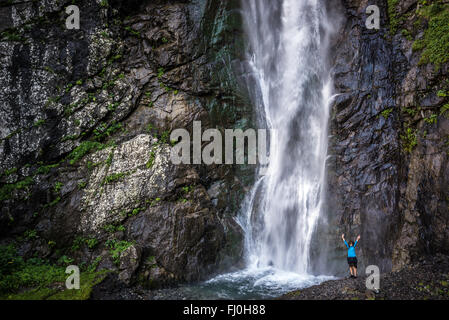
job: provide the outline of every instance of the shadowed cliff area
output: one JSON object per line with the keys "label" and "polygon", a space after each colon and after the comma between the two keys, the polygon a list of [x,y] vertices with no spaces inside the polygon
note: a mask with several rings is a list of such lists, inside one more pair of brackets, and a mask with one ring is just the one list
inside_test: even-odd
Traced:
{"label": "shadowed cliff area", "polygon": [[[94,273],[100,270],[111,270],[123,286],[138,284],[150,288],[203,279],[220,271],[238,267],[241,254],[241,230],[233,219],[243,195],[241,191],[251,180],[253,168],[226,166],[175,166],[169,161],[170,150],[176,142],[170,141],[170,132],[178,127],[190,130],[193,120],[201,120],[204,128],[243,128],[250,126],[252,114],[243,89],[237,86],[242,69],[239,18],[234,9],[237,2],[203,1],[75,1],[80,9],[80,30],[67,30],[65,8],[73,1],[2,1],[0,6],[1,58],[1,78],[0,100],[2,104],[0,126],[1,209],[0,222],[2,256],[20,262],[2,270],[2,293],[13,292],[18,289],[63,279],[65,265],[79,265],[82,272]],[[42,281],[36,270],[55,269],[55,277]],[[31,274],[32,280],[19,282],[22,274]]]}
{"label": "shadowed cliff area", "polygon": [[400,269],[424,256],[439,253],[448,253],[449,229],[449,187],[449,157],[448,71],[449,54],[447,40],[449,4],[445,1],[373,1],[380,9],[380,30],[366,28],[366,1],[341,1],[341,7],[336,9],[342,16],[341,28],[332,45],[333,75],[336,96],[331,115],[328,168],[327,208],[315,235],[316,249],[314,270],[342,275],[346,274],[345,248],[340,239],[340,234],[345,233],[347,239],[355,239],[359,233],[362,239],[357,247],[361,270],[370,265],[378,265],[383,272]]}

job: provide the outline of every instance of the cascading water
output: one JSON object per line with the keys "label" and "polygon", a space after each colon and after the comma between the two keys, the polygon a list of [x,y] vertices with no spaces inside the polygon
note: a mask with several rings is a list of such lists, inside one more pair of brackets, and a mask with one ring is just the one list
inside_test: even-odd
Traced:
{"label": "cascading water", "polygon": [[326,42],[326,13],[323,4],[318,0],[281,0],[275,1],[243,0],[242,5],[247,34],[250,44],[249,48],[250,64],[259,90],[251,90],[260,93],[254,99],[261,121],[265,121],[268,128],[274,130],[275,134],[271,136],[270,143],[269,166],[254,187],[242,224],[247,232],[247,253],[250,267],[274,266],[275,268],[307,275],[312,234],[321,211],[323,197],[327,143],[328,104],[330,83],[325,61]]}
{"label": "cascading water", "polygon": [[235,298],[239,299],[273,297],[289,291],[313,285],[334,277],[310,275],[309,263],[312,234],[321,212],[324,188],[327,141],[327,129],[330,94],[330,79],[325,61],[329,29],[323,0],[242,0],[243,17],[249,42],[248,59],[252,71],[248,83],[249,92],[253,93],[253,102],[257,111],[260,127],[271,129],[268,166],[259,168],[256,182],[249,195],[238,221],[244,230],[247,268],[240,271],[221,275],[197,286],[183,287],[183,295],[188,298]]}

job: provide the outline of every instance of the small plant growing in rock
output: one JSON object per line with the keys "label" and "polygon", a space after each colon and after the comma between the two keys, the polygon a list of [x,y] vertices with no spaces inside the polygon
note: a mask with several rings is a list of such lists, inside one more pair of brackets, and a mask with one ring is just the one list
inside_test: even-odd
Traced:
{"label": "small plant growing in rock", "polygon": [[412,130],[411,128],[407,128],[404,135],[400,135],[401,140],[402,139],[404,151],[408,153],[411,153],[414,148],[417,144],[417,135],[416,130]]}
{"label": "small plant growing in rock", "polygon": [[63,185],[61,182],[56,182],[54,186],[54,190],[53,188],[55,194],[59,193],[59,192],[61,189]]}
{"label": "small plant growing in rock", "polygon": [[429,118],[425,118],[424,121],[429,124],[436,124],[437,122],[438,116],[436,114],[432,114]]}
{"label": "small plant growing in rock", "polygon": [[103,257],[99,256],[87,267],[87,271],[90,272],[95,272],[98,266],[102,259],[102,258]]}
{"label": "small plant growing in rock", "polygon": [[137,208],[133,209],[129,214],[128,212],[128,217],[136,216],[138,214],[142,211],[146,209],[144,208]]}
{"label": "small plant growing in rock", "polygon": [[37,120],[33,125],[33,127],[39,127],[43,125],[44,123],[45,125],[45,120],[43,119],[39,119],[41,120]]}
{"label": "small plant growing in rock", "polygon": [[58,196],[58,197],[49,203],[45,204],[43,207],[43,208],[47,208],[55,206],[56,204],[60,202],[61,198],[61,197]]}
{"label": "small plant growing in rock", "polygon": [[389,119],[388,118],[393,111],[393,108],[387,108],[389,109],[385,109],[381,114],[383,118],[384,117],[385,119]]}
{"label": "small plant growing in rock", "polygon": [[24,237],[29,240],[31,240],[37,238],[37,231],[35,230],[28,230],[24,232]]}
{"label": "small plant growing in rock", "polygon": [[4,185],[0,187],[0,201],[3,201],[10,198],[13,191],[16,190],[21,190],[26,189],[35,182],[33,177],[28,177],[16,183],[12,184],[4,184]]}
{"label": "small plant growing in rock", "polygon": [[111,151],[108,156],[107,160],[105,162],[108,167],[112,164],[114,153],[115,152]]}
{"label": "small plant growing in rock", "polygon": [[124,231],[127,229],[122,225],[116,226],[113,224],[109,224],[103,227],[103,228],[106,232],[113,233],[119,231],[123,232]]}
{"label": "small plant growing in rock", "polygon": [[442,116],[446,116],[444,117],[449,118],[449,103],[448,103],[444,105],[440,108],[440,115]]}
{"label": "small plant growing in rock", "polygon": [[110,104],[109,104],[107,108],[108,108],[109,111],[115,111],[119,104],[117,101],[116,103]]}
{"label": "small plant growing in rock", "polygon": [[168,143],[170,135],[170,131],[166,130],[167,131],[163,131],[160,137],[160,142],[163,144]]}
{"label": "small plant growing in rock", "polygon": [[407,107],[403,107],[403,111],[407,113],[409,116],[413,117],[417,114],[418,110],[412,107],[408,108]]}
{"label": "small plant growing in rock", "polygon": [[74,259],[69,257],[65,255],[61,256],[58,260],[58,264],[63,265],[69,265],[73,263],[74,261]]}
{"label": "small plant growing in rock", "polygon": [[96,140],[100,140],[110,136],[121,129],[123,129],[123,127],[121,123],[112,122],[108,127],[105,123],[101,123],[93,132],[95,136],[94,139]]}
{"label": "small plant growing in rock", "polygon": [[72,140],[72,141],[77,139],[80,136],[76,135],[68,135],[64,137],[61,140],[61,142],[66,142],[64,141]]}
{"label": "small plant growing in rock", "polygon": [[109,247],[110,251],[109,251],[114,263],[117,265],[120,263],[120,257],[121,253],[128,249],[132,244],[133,246],[133,242],[130,242],[123,240],[120,241],[113,239],[106,241],[106,246]]}
{"label": "small plant growing in rock", "polygon": [[71,152],[67,158],[69,159],[69,162],[72,166],[74,164],[82,158],[88,153],[93,150],[100,150],[106,147],[102,144],[98,142],[89,141],[85,141],[82,143]]}
{"label": "small plant growing in rock", "polygon": [[449,95],[446,91],[442,90],[440,90],[437,92],[437,96],[440,97],[448,97]]}
{"label": "small plant growing in rock", "polygon": [[193,190],[193,186],[191,184],[190,186],[186,186],[182,187],[182,189],[186,194],[189,193]]}
{"label": "small plant growing in rock", "polygon": [[125,30],[132,34],[133,35],[139,38],[140,38],[140,32],[134,30],[130,27],[129,26],[125,27]]}
{"label": "small plant growing in rock", "polygon": [[104,179],[101,184],[103,187],[103,185],[112,183],[116,182],[120,180],[124,177],[131,174],[131,172],[122,172],[118,173],[115,173],[108,176],[104,178]]}
{"label": "small plant growing in rock", "polygon": [[8,169],[3,172],[3,174],[0,174],[0,176],[5,175],[3,176],[8,176],[13,174],[17,172],[18,170],[15,166],[14,168]]}
{"label": "small plant growing in rock", "polygon": [[136,207],[138,208],[134,208],[131,212],[128,213],[128,217],[132,217],[137,215],[141,212],[145,210],[145,207]]}
{"label": "small plant growing in rock", "polygon": [[71,249],[73,252],[77,251],[84,245],[88,245],[86,246],[90,249],[93,249],[98,244],[98,240],[94,238],[88,238],[78,237],[74,239]]}
{"label": "small plant growing in rock", "polygon": [[54,164],[52,165],[48,165],[42,166],[37,169],[36,174],[47,174],[52,170],[50,169],[55,168],[59,166],[59,164]]}
{"label": "small plant growing in rock", "polygon": [[101,164],[101,162],[99,163],[93,163],[92,161],[88,161],[87,163],[87,167],[89,171],[92,171],[93,169]]}
{"label": "small plant growing in rock", "polygon": [[151,150],[149,159],[146,164],[146,168],[149,169],[153,166],[155,158],[155,153],[156,152],[152,151]]}
{"label": "small plant growing in rock", "polygon": [[76,251],[80,249],[84,242],[84,239],[81,237],[76,237],[73,241],[71,248],[71,251],[75,252]]}
{"label": "small plant growing in rock", "polygon": [[146,200],[147,205],[149,202],[149,206],[152,207],[156,205],[157,203],[161,201],[161,198],[157,197],[159,198],[156,198],[152,200]]}
{"label": "small plant growing in rock", "polygon": [[173,89],[169,87],[163,83],[161,81],[160,86],[162,89],[163,89],[167,92],[171,92]]}
{"label": "small plant growing in rock", "polygon": [[115,226],[112,224],[107,224],[109,225],[105,225],[103,228],[106,232],[113,233],[115,230]]}
{"label": "small plant growing in rock", "polygon": [[7,41],[17,42],[24,41],[24,37],[23,39],[19,34],[14,31],[5,31],[0,34],[0,36],[1,38]]}
{"label": "small plant growing in rock", "polygon": [[146,262],[150,269],[151,268],[156,268],[157,266],[156,260],[155,256],[149,256],[146,260]]}
{"label": "small plant growing in rock", "polygon": [[93,249],[98,243],[98,240],[94,238],[90,238],[92,239],[88,239],[87,238],[86,243],[89,249]]}
{"label": "small plant growing in rock", "polygon": [[149,256],[147,259],[147,263],[151,264],[155,263],[155,256]]}

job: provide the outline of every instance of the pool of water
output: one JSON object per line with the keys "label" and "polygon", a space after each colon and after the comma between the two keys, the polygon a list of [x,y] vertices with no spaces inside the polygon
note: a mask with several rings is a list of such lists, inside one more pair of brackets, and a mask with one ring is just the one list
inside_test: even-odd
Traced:
{"label": "pool of water", "polygon": [[336,279],[337,277],[321,275],[323,276],[303,275],[277,269],[268,266],[267,268],[247,269],[231,273],[223,274],[204,282],[198,284],[192,285],[181,286],[175,289],[170,289],[158,290],[153,297],[155,299],[191,299],[206,300],[227,299],[269,299],[278,297],[288,292],[319,284],[328,280]]}

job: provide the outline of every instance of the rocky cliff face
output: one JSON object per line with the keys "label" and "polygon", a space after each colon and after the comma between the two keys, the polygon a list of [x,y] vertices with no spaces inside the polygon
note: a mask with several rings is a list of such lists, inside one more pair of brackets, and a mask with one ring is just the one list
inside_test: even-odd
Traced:
{"label": "rocky cliff face", "polygon": [[250,126],[252,115],[244,93],[238,85],[241,46],[239,17],[234,10],[236,1],[74,1],[80,8],[80,30],[67,30],[65,9],[72,1],[13,1],[0,1],[1,62],[0,161],[1,182],[0,197],[1,204],[0,229],[3,244],[14,243],[19,253],[26,258],[35,255],[55,261],[61,257],[73,264],[85,265],[95,263],[99,267],[117,270],[119,279],[128,284],[138,281],[153,287],[177,282],[203,279],[212,273],[238,264],[241,251],[241,231],[232,219],[243,196],[242,191],[251,180],[252,169],[227,166],[174,166],[169,159],[172,142],[169,137],[172,130],[182,127],[190,130],[193,120],[202,121],[202,127],[233,128]]}
{"label": "rocky cliff face", "polygon": [[[339,235],[345,231],[348,239],[361,233],[360,251],[363,265],[376,264],[383,270],[399,269],[422,255],[440,252],[447,253],[449,241],[449,161],[448,63],[449,59],[447,38],[449,27],[449,7],[447,1],[347,1],[342,2],[341,11],[345,19],[333,47],[334,78],[337,95],[332,111],[329,175],[329,222],[340,227],[329,236],[331,251],[336,249],[334,243],[339,243]],[[375,4],[380,8],[381,30],[368,30],[365,26],[367,5]]]}

